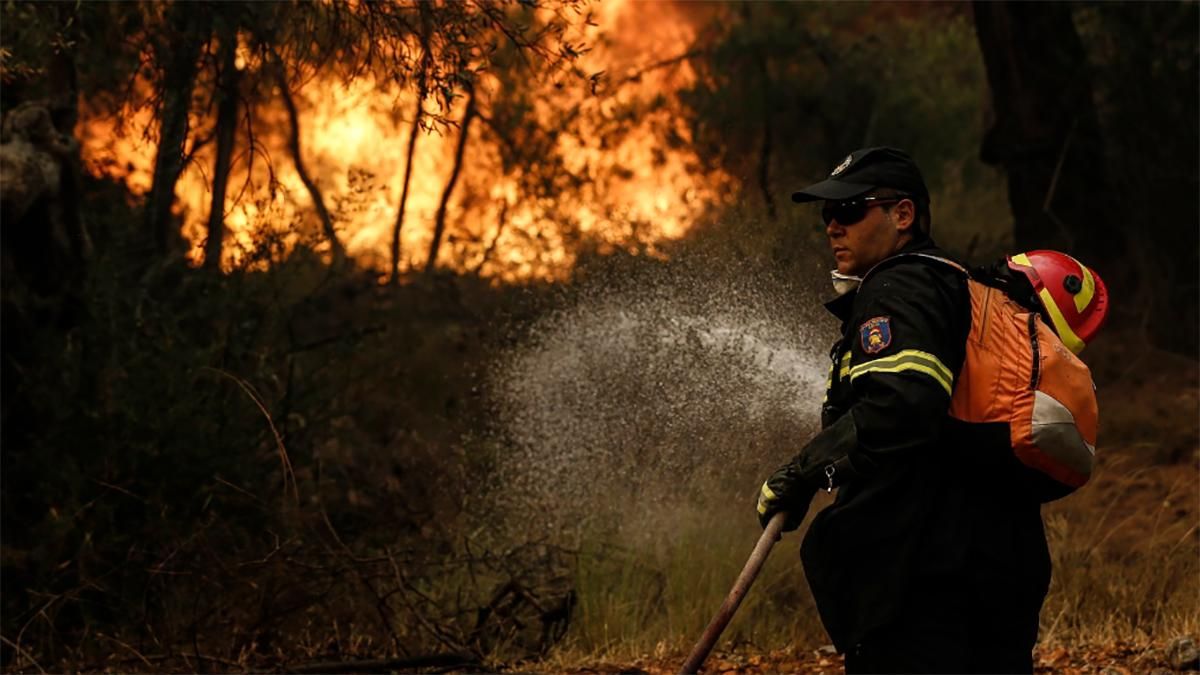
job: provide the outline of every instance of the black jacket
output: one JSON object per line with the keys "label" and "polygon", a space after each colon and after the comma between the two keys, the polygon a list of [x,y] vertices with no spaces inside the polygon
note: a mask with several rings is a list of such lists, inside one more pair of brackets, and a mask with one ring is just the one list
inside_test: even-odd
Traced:
{"label": "black jacket", "polygon": [[905,253],[922,253],[948,257],[929,241],[912,243],[871,271],[858,289],[829,302],[826,307],[842,321],[842,337],[833,345],[829,386],[822,411],[822,430],[797,457],[803,472],[838,488],[835,503],[815,517],[801,550],[806,574],[827,631],[840,651],[848,651],[868,634],[921,604],[920,589],[956,587],[998,601],[1000,606],[981,601],[980,610],[1009,612],[1036,637],[1037,615],[1049,581],[1049,561],[1038,500],[1020,487],[1023,470],[1010,449],[1006,426],[963,425],[947,415],[955,380],[962,366],[970,323],[970,298],[964,275],[948,266]]}

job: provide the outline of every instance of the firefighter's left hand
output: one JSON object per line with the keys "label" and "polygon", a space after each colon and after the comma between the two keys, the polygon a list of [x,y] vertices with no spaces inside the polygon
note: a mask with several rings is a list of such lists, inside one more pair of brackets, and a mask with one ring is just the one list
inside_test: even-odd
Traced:
{"label": "firefighter's left hand", "polygon": [[783,531],[792,531],[798,528],[805,516],[818,487],[802,479],[797,466],[792,462],[780,468],[765,481],[760,489],[757,504],[758,518],[761,526],[765,528],[772,516],[781,511],[787,511],[787,516]]}

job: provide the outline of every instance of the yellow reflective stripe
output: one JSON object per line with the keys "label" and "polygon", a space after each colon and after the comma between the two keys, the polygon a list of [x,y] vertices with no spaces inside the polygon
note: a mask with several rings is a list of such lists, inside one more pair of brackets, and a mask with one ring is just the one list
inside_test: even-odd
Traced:
{"label": "yellow reflective stripe", "polygon": [[904,361],[923,361],[930,367],[937,369],[946,380],[953,380],[953,373],[935,355],[921,350],[911,349],[900,351],[895,354],[870,361],[851,368],[851,378],[856,377],[863,369],[874,366],[889,366]]}
{"label": "yellow reflective stripe", "polygon": [[1049,291],[1044,288],[1038,293],[1043,305],[1050,317],[1056,332],[1064,344],[1075,354],[1079,354],[1085,346],[1084,342],[1076,335],[1055,303]]}
{"label": "yellow reflective stripe", "polygon": [[850,372],[851,381],[862,375],[869,373],[897,373],[907,371],[914,371],[923,373],[933,378],[948,394],[952,394],[953,384],[953,374],[938,358],[931,354],[918,350],[904,350],[894,355],[870,361],[853,367]]}
{"label": "yellow reflective stripe", "polygon": [[837,362],[831,364],[828,376],[825,394],[822,403],[828,402],[829,393],[833,386],[834,373],[837,372],[839,380],[847,378],[850,373],[850,360],[851,352],[849,351],[843,353]]}
{"label": "yellow reflective stripe", "polygon": [[1095,281],[1090,269],[1080,263],[1083,275],[1082,282],[1082,287],[1079,293],[1074,296],[1075,307],[1078,313],[1082,313],[1092,301],[1095,293]]}
{"label": "yellow reflective stripe", "polygon": [[1012,256],[1012,261],[1020,265],[1028,267],[1032,267],[1032,264],[1026,254],[1023,253]]}
{"label": "yellow reflective stripe", "polygon": [[945,390],[948,395],[952,395],[952,387],[951,382],[943,378],[938,371],[925,365],[912,362],[906,362],[895,366],[875,368],[868,367],[863,370],[852,375],[852,382],[857,376],[871,372],[890,373],[897,373],[910,370],[925,373],[931,377]]}
{"label": "yellow reflective stripe", "polygon": [[761,494],[756,507],[759,514],[765,514],[766,510],[766,504],[777,499],[777,495],[771,490],[765,481],[761,489]]}

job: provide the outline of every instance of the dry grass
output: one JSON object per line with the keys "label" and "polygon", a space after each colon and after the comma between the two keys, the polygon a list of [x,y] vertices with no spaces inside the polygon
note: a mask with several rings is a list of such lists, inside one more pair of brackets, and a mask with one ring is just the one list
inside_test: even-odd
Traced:
{"label": "dry grass", "polygon": [[[1166,466],[1132,469],[1133,459],[1121,455],[1104,459],[1093,483],[1076,495],[1044,508],[1054,565],[1053,582],[1042,613],[1041,646],[1048,648],[1110,643],[1149,645],[1181,635],[1200,635],[1200,542],[1197,537],[1197,483],[1192,467]],[[648,546],[593,549],[580,557],[576,571],[580,605],[567,639],[542,665],[552,670],[596,662],[627,663],[639,658],[659,658],[686,653],[724,598],[758,535],[758,529],[743,510],[708,523],[696,516],[678,523],[677,537]],[[720,649],[768,652],[792,647],[811,651],[829,642],[819,623],[796,551],[801,536],[795,533],[787,535],[776,547],[739,612],[721,639]]]}
{"label": "dry grass", "polygon": [[1043,614],[1042,643],[1049,644],[1107,641],[1151,642],[1178,635],[1200,635],[1200,540],[1197,529],[1197,474],[1193,465],[1143,466],[1132,452],[1104,457],[1094,483],[1073,497],[1045,509],[1055,574]]}
{"label": "dry grass", "polygon": [[[627,539],[621,547],[596,545],[580,554],[575,571],[579,596],[578,611],[565,641],[533,669],[566,670],[584,663],[628,663],[640,658],[665,659],[687,652],[725,597],[760,533],[750,505],[731,503],[727,517],[710,519],[695,512],[677,516],[672,523]],[[819,645],[825,642],[797,553],[801,535],[793,532],[777,544],[745,602],[723,635],[722,646],[765,651],[791,643]]]}

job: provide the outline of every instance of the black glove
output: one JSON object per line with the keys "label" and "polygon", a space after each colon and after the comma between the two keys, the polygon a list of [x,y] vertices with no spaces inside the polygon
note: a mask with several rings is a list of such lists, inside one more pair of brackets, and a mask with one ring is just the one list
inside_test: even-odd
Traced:
{"label": "black glove", "polygon": [[763,483],[758,496],[757,509],[760,525],[764,528],[775,514],[785,510],[788,514],[782,531],[792,531],[798,528],[805,516],[817,489],[816,485],[801,478],[795,460],[782,467],[773,474]]}

